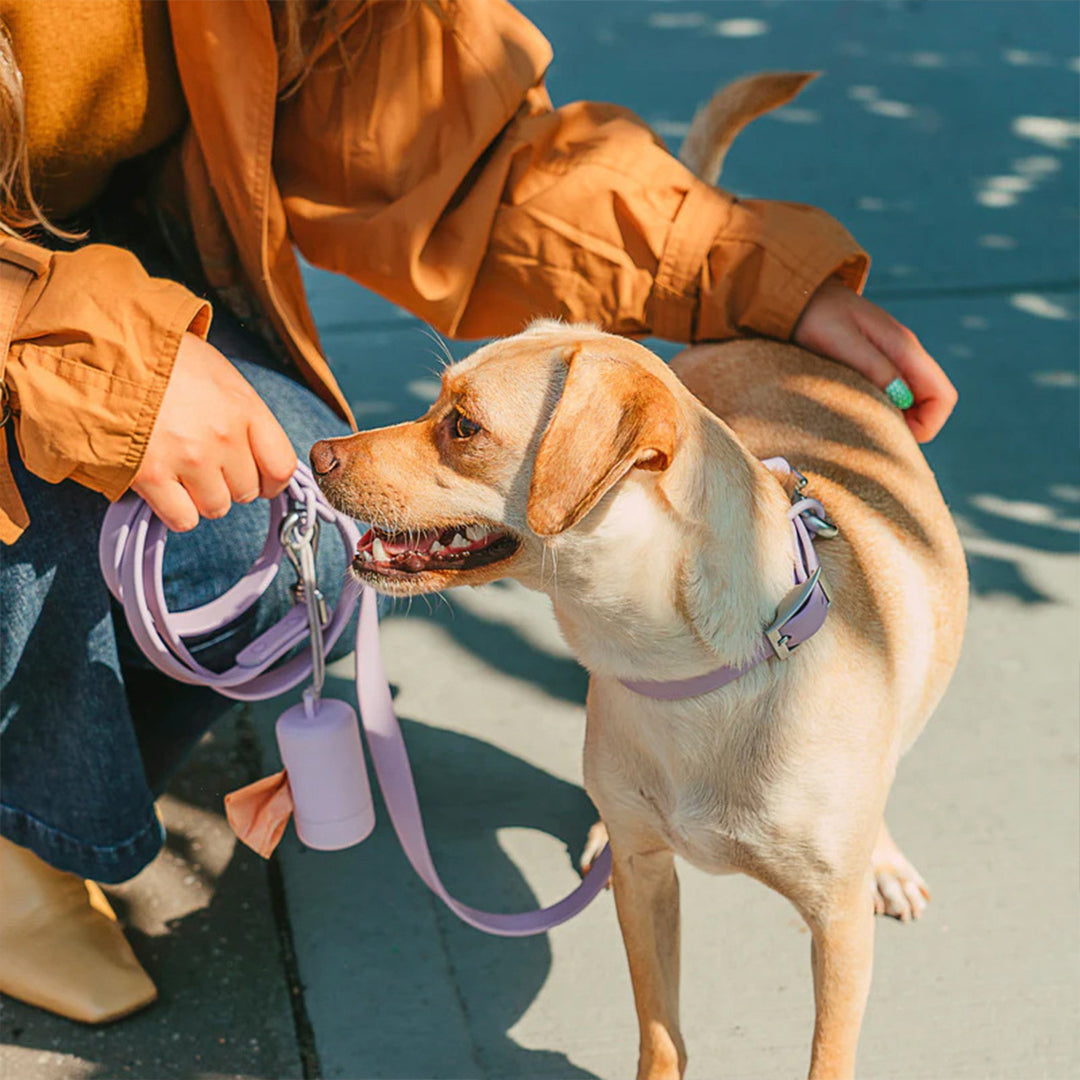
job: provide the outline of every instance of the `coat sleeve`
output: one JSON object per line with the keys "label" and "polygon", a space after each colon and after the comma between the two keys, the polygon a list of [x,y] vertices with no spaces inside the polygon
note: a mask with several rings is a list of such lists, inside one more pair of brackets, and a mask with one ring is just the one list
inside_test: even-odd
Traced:
{"label": "coat sleeve", "polygon": [[[131,252],[107,245],[90,245],[71,252],[51,252],[35,246],[44,267],[26,294],[16,319],[4,375],[20,457],[29,471],[51,483],[70,478],[115,500],[128,488],[140,464],[184,333],[189,330],[205,337],[210,322],[210,305],[179,284],[149,276]],[[0,238],[0,258],[8,244],[27,248],[26,242]]]}
{"label": "coat sleeve", "polygon": [[471,337],[513,333],[538,314],[595,322],[612,331],[684,340],[715,340],[752,332],[787,339],[812,292],[832,274],[861,289],[869,260],[843,227],[821,210],[790,203],[741,200],[703,184],[667,152],[659,138],[636,116],[617,106],[581,102],[553,110],[542,83],[551,48],[535,28],[503,0],[482,3],[417,4],[407,19],[398,5],[375,5],[349,30],[342,53],[328,52],[296,94],[279,108],[273,165],[293,236],[303,254],[316,265],[348,275],[452,335]]}

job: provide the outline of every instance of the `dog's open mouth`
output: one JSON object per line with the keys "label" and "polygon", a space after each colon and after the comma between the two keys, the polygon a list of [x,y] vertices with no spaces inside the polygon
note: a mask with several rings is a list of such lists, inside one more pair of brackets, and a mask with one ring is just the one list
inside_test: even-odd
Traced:
{"label": "dog's open mouth", "polygon": [[361,538],[352,564],[355,571],[387,577],[405,577],[428,571],[457,571],[477,568],[509,558],[519,548],[519,541],[507,531],[471,524],[441,529],[392,533],[373,527]]}

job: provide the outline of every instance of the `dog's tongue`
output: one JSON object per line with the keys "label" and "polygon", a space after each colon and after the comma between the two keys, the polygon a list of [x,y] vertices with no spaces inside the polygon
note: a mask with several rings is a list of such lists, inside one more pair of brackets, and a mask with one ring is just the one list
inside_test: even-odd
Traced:
{"label": "dog's tongue", "polygon": [[440,534],[433,529],[422,533],[412,535],[405,533],[383,538],[382,543],[387,554],[394,556],[410,551],[422,554],[426,554],[434,542],[439,539]]}

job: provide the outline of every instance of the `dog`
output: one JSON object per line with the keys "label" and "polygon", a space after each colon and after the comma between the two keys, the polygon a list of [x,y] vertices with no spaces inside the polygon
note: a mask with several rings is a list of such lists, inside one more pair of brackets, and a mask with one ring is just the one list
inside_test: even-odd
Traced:
{"label": "dog", "polygon": [[[899,411],[858,373],[793,346],[763,339],[690,347],[668,366],[641,344],[586,326],[541,319],[517,336],[492,342],[444,371],[438,401],[417,421],[319,442],[310,453],[320,486],[336,509],[372,524],[353,561],[353,574],[385,594],[404,596],[511,577],[550,596],[561,631],[590,676],[584,759],[585,785],[603,820],[592,841],[610,837],[615,900],[629,965],[640,1029],[639,1078],[681,1077],[687,1057],[678,1022],[679,910],[675,854],[709,872],[748,874],[788,898],[810,927],[816,1011],[809,1076],[850,1078],[871,974],[874,911],[905,919],[919,916],[928,897],[923,879],[893,843],[882,817],[897,764],[940,701],[958,659],[966,616],[967,572],[959,539],[933,475]],[[794,588],[793,502],[810,495],[825,509],[810,516],[823,530],[814,544],[830,608],[821,628],[791,649],[761,659],[763,635]],[[694,679],[722,667],[748,671],[719,688],[668,701],[645,695],[641,684]],[[714,148],[779,92],[760,84],[730,96]],[[762,460],[781,455],[798,470]]]}

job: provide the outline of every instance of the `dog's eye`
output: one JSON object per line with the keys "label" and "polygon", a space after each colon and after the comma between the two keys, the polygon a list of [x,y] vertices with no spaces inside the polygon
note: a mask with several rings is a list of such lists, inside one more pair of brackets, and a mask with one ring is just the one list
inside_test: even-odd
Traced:
{"label": "dog's eye", "polygon": [[452,423],[454,436],[460,439],[467,439],[481,431],[481,426],[462,414],[458,411],[454,410],[450,417]]}

